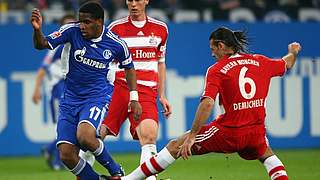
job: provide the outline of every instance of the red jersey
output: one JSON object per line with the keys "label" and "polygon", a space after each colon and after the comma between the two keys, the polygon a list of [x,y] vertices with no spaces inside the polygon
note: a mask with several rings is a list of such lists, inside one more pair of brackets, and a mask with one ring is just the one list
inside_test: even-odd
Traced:
{"label": "red jersey", "polygon": [[[158,20],[148,17],[146,18],[146,22],[143,27],[139,28],[134,25],[129,16],[126,17],[113,22],[109,25],[109,29],[119,35],[127,44],[133,60],[137,76],[138,91],[140,92],[143,91],[148,94],[154,97],[158,96],[157,95],[158,81],[158,62],[165,62],[165,57],[166,45],[168,34],[168,29],[166,24]],[[126,86],[125,81],[125,75],[124,70],[118,68],[116,71],[115,83],[119,83]],[[140,89],[139,86],[144,86]]]}
{"label": "red jersey", "polygon": [[226,112],[217,118],[217,123],[226,127],[239,127],[255,125],[264,125],[266,100],[269,88],[271,78],[275,76],[282,76],[286,70],[286,62],[282,59],[270,59],[261,55],[241,54],[237,54],[232,56],[223,58],[213,65],[208,68],[205,81],[205,89],[202,98],[209,97],[215,99],[218,93],[219,95],[219,100]]}

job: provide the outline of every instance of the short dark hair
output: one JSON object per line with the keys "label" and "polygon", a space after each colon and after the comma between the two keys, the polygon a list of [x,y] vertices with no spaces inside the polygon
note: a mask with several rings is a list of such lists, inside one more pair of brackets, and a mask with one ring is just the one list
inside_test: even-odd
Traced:
{"label": "short dark hair", "polygon": [[246,33],[246,31],[233,31],[228,28],[224,27],[219,27],[219,28],[212,32],[210,36],[209,40],[214,39],[217,45],[218,42],[222,42],[227,46],[232,48],[236,53],[240,51],[243,52],[248,52],[247,46],[249,43],[248,44],[248,39]]}
{"label": "short dark hair", "polygon": [[87,2],[82,5],[81,6],[79,10],[79,12],[83,13],[87,13],[91,14],[92,18],[96,19],[100,19],[104,20],[104,10],[100,3],[94,1],[91,1]]}

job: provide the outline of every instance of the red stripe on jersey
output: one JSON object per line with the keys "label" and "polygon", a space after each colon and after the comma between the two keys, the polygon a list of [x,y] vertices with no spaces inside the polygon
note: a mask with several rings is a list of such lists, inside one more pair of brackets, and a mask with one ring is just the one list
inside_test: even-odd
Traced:
{"label": "red stripe on jersey", "polygon": [[151,171],[149,170],[145,162],[140,166],[142,171],[147,177],[152,175]]}
{"label": "red stripe on jersey", "polygon": [[283,170],[285,170],[284,166],[278,166],[276,167],[271,170],[270,169],[269,176],[272,176],[275,172]]}
{"label": "red stripe on jersey", "polygon": [[156,161],[154,157],[153,156],[150,160],[151,163],[154,168],[157,172],[159,172],[163,171],[163,169]]}

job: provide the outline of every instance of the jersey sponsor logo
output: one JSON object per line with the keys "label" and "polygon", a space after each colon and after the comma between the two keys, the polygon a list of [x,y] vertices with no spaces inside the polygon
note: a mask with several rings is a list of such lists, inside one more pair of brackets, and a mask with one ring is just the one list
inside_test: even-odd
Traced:
{"label": "jersey sponsor logo", "polygon": [[86,48],[85,47],[81,50],[77,50],[74,52],[74,56],[75,60],[82,63],[90,66],[93,67],[100,69],[104,69],[106,68],[106,64],[99,62],[95,60],[90,59],[85,57],[84,56],[86,52]]}
{"label": "jersey sponsor logo", "polygon": [[134,54],[133,52],[133,56],[137,59],[149,59],[156,58],[156,52],[152,51],[148,52],[141,50],[136,50]]}
{"label": "jersey sponsor logo", "polygon": [[110,59],[112,55],[112,52],[108,49],[107,49],[103,51],[103,55],[105,59]]}
{"label": "jersey sponsor logo", "polygon": [[49,36],[51,39],[55,39],[61,36],[61,32],[57,31],[54,32],[49,35]]}

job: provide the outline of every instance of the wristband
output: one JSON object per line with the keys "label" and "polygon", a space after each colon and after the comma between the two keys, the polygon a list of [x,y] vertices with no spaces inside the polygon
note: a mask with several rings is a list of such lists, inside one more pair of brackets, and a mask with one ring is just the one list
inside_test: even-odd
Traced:
{"label": "wristband", "polygon": [[130,92],[130,96],[129,100],[132,101],[138,101],[139,97],[138,99],[138,92],[135,90],[131,91]]}

